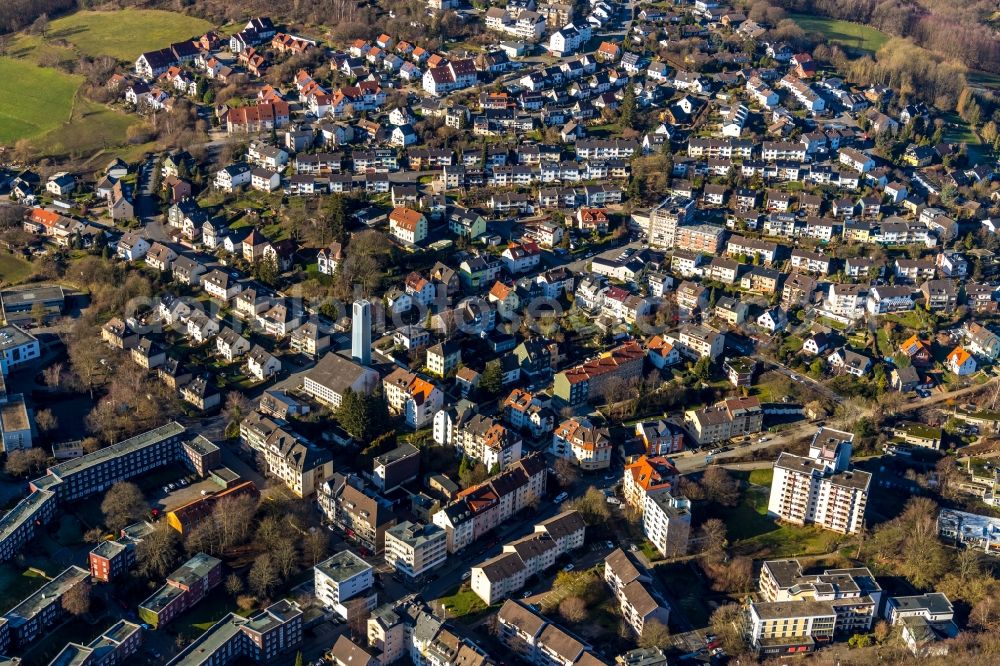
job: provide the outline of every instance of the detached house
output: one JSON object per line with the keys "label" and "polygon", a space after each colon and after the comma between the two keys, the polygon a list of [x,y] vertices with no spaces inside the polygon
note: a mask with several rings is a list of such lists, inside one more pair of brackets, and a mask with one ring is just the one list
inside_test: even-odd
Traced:
{"label": "detached house", "polygon": [[251,375],[261,382],[273,376],[281,370],[281,362],[267,351],[258,345],[255,345],[247,355],[246,366]]}
{"label": "detached house", "polygon": [[425,240],[428,232],[428,225],[425,216],[416,210],[404,207],[396,207],[389,215],[389,222],[390,234],[404,243],[410,245],[419,244]]}
{"label": "detached house", "polygon": [[975,373],[977,369],[977,365],[974,356],[960,346],[953,349],[948,355],[946,359],[945,365],[949,371],[958,376],[967,376]]}

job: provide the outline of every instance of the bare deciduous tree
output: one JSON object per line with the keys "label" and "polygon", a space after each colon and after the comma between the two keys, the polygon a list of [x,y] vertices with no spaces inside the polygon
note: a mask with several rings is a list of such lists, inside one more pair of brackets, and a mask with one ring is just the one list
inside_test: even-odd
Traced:
{"label": "bare deciduous tree", "polygon": [[586,602],[578,596],[570,596],[563,600],[559,605],[559,614],[568,621],[576,623],[581,622],[586,619],[588,614]]}
{"label": "bare deciduous tree", "polygon": [[105,519],[105,523],[115,534],[122,528],[143,517],[149,508],[139,487],[133,483],[125,482],[117,482],[107,491],[101,504],[101,509]]}
{"label": "bare deciduous tree", "polygon": [[90,609],[90,599],[91,587],[89,582],[85,580],[78,583],[65,592],[62,596],[61,601],[63,607],[70,615],[78,616],[86,614]]}

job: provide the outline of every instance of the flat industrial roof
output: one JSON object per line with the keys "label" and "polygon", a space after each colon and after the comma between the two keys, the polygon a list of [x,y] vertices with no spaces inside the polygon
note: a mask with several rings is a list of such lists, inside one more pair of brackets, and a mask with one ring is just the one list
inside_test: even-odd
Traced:
{"label": "flat industrial roof", "polygon": [[28,344],[36,340],[35,336],[14,325],[5,325],[0,328],[0,351],[18,347]]}
{"label": "flat industrial roof", "polygon": [[49,473],[59,478],[65,478],[78,472],[111,459],[157,444],[168,438],[183,434],[185,427],[176,422],[172,422],[165,425],[114,444],[87,455],[60,463],[49,468]]}

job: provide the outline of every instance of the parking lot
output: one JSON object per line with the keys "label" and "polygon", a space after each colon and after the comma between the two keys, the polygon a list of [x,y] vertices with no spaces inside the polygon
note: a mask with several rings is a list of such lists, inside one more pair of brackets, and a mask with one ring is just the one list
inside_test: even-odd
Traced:
{"label": "parking lot", "polygon": [[213,494],[223,490],[221,486],[209,479],[199,479],[196,474],[190,473],[165,486],[158,487],[148,493],[148,497],[151,507],[159,510],[164,513],[206,496],[202,493]]}

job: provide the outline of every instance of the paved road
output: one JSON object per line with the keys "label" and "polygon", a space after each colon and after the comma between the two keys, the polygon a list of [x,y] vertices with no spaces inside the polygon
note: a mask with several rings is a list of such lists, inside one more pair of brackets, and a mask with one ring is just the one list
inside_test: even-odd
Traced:
{"label": "paved road", "polygon": [[1000,376],[994,376],[984,383],[949,392],[934,394],[926,398],[911,401],[903,405],[897,409],[897,413],[902,412],[907,412],[935,406],[944,402],[976,393],[993,386],[1000,380]]}
{"label": "paved road", "polygon": [[[727,459],[744,456],[748,453],[777,445],[783,445],[787,446],[805,437],[809,437],[816,431],[817,427],[814,423],[804,422],[772,435],[763,433],[746,446],[734,446],[732,450],[716,454],[712,457],[715,462],[725,465]],[[700,472],[708,466],[706,462],[706,453],[702,451],[686,451],[671,458],[681,475]],[[759,437],[765,437],[765,441],[761,442]],[[764,461],[766,466],[772,463]]]}

